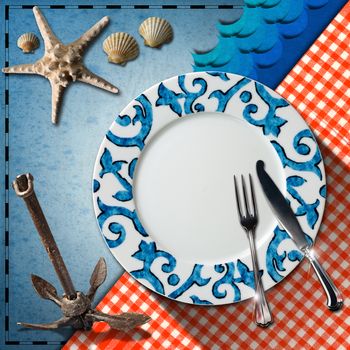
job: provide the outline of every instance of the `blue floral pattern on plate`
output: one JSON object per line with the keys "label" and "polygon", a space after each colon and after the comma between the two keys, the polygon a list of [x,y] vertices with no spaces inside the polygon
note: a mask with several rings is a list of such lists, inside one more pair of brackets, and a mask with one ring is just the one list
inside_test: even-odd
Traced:
{"label": "blue floral pattern on plate", "polygon": [[[147,287],[160,294],[179,301],[202,305],[216,305],[237,302],[253,296],[254,290],[254,279],[249,256],[246,260],[238,258],[234,261],[223,261],[210,265],[182,261],[158,245],[145,230],[137,215],[133,195],[133,175],[139,157],[145,146],[160,129],[178,118],[198,112],[223,112],[237,116],[258,129],[261,134],[268,139],[280,159],[285,175],[287,197],[305,232],[310,240],[314,239],[321,222],[326,194],[324,169],[321,155],[314,137],[306,124],[289,103],[266,86],[242,76],[219,72],[196,72],[171,78],[153,86],[130,103],[115,120],[101,145],[94,169],[93,186],[94,207],[99,227],[110,250],[127,271]],[[265,288],[270,288],[280,281],[291,272],[302,258],[302,254],[298,251],[286,232],[277,226],[270,234],[268,242],[257,250],[264,264],[260,266]]]}

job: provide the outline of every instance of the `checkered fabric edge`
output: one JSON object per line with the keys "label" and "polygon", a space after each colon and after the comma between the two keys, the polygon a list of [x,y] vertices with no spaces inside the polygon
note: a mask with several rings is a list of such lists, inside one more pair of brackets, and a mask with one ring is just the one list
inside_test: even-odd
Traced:
{"label": "checkered fabric edge", "polygon": [[296,347],[302,349],[332,349],[345,350],[350,348],[350,313],[349,309],[350,285],[349,262],[350,242],[349,238],[350,216],[348,212],[350,205],[350,146],[349,142],[350,118],[349,110],[350,106],[349,60],[350,46],[350,4],[348,3],[336,17],[276,90],[296,108],[309,124],[318,140],[326,167],[328,196],[324,219],[316,242],[315,249],[323,264],[342,292],[345,300],[344,308],[340,312],[333,313],[326,309],[325,297],[313,272],[306,261],[302,261],[295,271],[267,293],[267,297],[274,315],[275,322],[269,329],[261,329],[254,324],[252,317],[252,306],[250,301],[226,306],[213,307],[193,306],[175,302],[153,293],[146,289],[126,273],[116,283],[98,305],[98,309],[112,314],[129,311],[143,312],[153,317],[151,322],[128,334],[111,330],[106,323],[95,324],[90,332],[76,331],[63,349],[67,350],[102,349],[288,349]]}

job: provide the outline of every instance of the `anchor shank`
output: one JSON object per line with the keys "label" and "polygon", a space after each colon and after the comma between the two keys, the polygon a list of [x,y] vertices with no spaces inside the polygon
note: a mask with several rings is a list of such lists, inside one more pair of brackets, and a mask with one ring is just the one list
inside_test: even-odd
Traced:
{"label": "anchor shank", "polygon": [[16,179],[13,183],[13,187],[17,195],[23,198],[25,202],[42,242],[60,281],[66,295],[70,299],[76,299],[77,294],[70,276],[48,224],[34,190],[33,181],[34,180],[31,174],[23,174],[16,177]]}

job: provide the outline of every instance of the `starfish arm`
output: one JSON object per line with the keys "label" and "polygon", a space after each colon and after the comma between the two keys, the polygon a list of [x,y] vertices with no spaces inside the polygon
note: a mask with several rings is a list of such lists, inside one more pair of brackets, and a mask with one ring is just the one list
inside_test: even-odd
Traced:
{"label": "starfish arm", "polygon": [[25,74],[37,74],[37,73],[35,69],[35,65],[33,64],[21,64],[19,65],[12,66],[10,67],[6,67],[2,68],[2,72],[5,73]]}
{"label": "starfish arm", "polygon": [[45,50],[52,47],[59,43],[59,41],[51,29],[47,21],[43,15],[39,7],[35,6],[33,8],[33,12],[39,29],[44,41],[45,46]]}
{"label": "starfish arm", "polygon": [[99,34],[108,23],[110,19],[106,16],[105,16],[88,30],[78,39],[70,45],[75,46],[79,48],[79,50],[84,50],[88,45],[95,37],[99,35]]}
{"label": "starfish arm", "polygon": [[119,89],[107,81],[91,72],[86,68],[82,66],[82,71],[80,76],[76,79],[78,80],[85,83],[92,85],[111,92],[114,93],[118,93]]}
{"label": "starfish arm", "polygon": [[53,82],[50,80],[52,92],[52,108],[51,119],[53,124],[57,124],[58,122],[58,116],[62,101],[63,92],[65,88],[64,86],[58,84]]}

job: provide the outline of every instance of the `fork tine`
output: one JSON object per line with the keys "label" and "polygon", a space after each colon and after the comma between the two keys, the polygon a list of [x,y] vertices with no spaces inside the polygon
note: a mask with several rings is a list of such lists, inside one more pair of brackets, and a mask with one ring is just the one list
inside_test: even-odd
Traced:
{"label": "fork tine", "polygon": [[250,184],[251,194],[252,201],[253,211],[252,215],[256,217],[258,216],[256,204],[256,201],[254,188],[251,174],[249,174],[249,180]]}
{"label": "fork tine", "polygon": [[248,215],[251,216],[250,207],[248,203],[246,187],[245,181],[243,175],[241,175],[242,186],[243,192],[244,201],[245,203],[246,213],[247,217]]}
{"label": "fork tine", "polygon": [[234,182],[235,194],[237,206],[237,209],[239,217],[242,218],[243,215],[242,214],[240,203],[240,199],[239,194],[240,196],[238,189],[235,174],[234,177]]}

